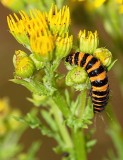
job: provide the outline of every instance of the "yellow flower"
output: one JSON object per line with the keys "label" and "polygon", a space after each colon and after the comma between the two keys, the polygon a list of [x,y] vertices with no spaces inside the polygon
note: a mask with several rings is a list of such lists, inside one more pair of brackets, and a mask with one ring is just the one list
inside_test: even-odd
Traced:
{"label": "yellow flower", "polygon": [[99,42],[97,31],[96,30],[93,34],[91,31],[86,32],[86,30],[82,31],[80,29],[79,35],[78,33],[79,41],[79,48],[81,52],[88,53],[93,53],[97,47]]}
{"label": "yellow flower", "polygon": [[38,59],[42,61],[48,61],[52,60],[53,55],[52,53],[54,49],[55,45],[54,41],[54,37],[51,35],[47,36],[41,35],[40,31],[39,34],[35,33],[31,35],[30,42],[31,49],[33,53],[37,58]]}
{"label": "yellow flower", "polygon": [[69,37],[67,32],[64,36],[65,37],[58,37],[56,40],[56,46],[55,55],[57,59],[62,59],[62,58],[67,56],[70,52],[71,48],[72,50],[73,40],[73,36],[72,35],[70,36]]}
{"label": "yellow flower", "polygon": [[8,16],[7,19],[8,24],[10,31],[11,34],[15,37],[18,42],[22,44],[27,46],[28,48],[29,44],[29,39],[28,35],[29,36],[27,31],[26,29],[29,24],[30,20],[30,19],[26,13],[22,11],[20,12],[19,13],[21,17],[21,19],[19,19],[17,15],[16,16],[15,12],[13,16],[11,15]]}
{"label": "yellow flower", "polygon": [[30,11],[30,20],[28,26],[26,26],[26,29],[29,35],[29,36],[34,32],[41,32],[43,36],[44,35],[48,35],[50,31],[49,30],[45,15],[45,14],[38,10],[34,10]]}
{"label": "yellow flower", "polygon": [[[68,52],[72,46],[72,40],[73,39],[68,36],[68,31],[70,23],[70,13],[69,9],[66,5],[60,10],[58,10],[57,6],[53,5],[48,13],[44,13],[38,10],[33,10],[29,12],[29,16],[23,11],[19,11],[20,17],[15,14],[12,16],[13,15],[9,15],[7,18],[9,28],[11,33],[17,40],[20,43],[27,47],[32,53],[37,60],[42,61],[48,61],[52,60],[53,56],[54,49],[58,47],[57,45],[63,46],[64,45],[62,54],[65,56]],[[67,36],[65,38],[64,34],[65,35]],[[25,60],[27,59],[26,57]]]}
{"label": "yellow flower", "polygon": [[2,119],[6,118],[6,117],[9,113],[10,109],[8,99],[6,98],[2,98],[4,99],[0,99],[0,119]]}
{"label": "yellow flower", "polygon": [[49,12],[50,13],[42,13],[41,11],[37,10],[30,11],[30,15],[28,16],[24,11],[20,11],[19,13],[20,15],[20,19],[14,12],[14,15],[9,15],[7,18],[8,25],[11,33],[17,40],[20,43],[27,46],[29,49],[30,36],[35,32],[40,33],[40,31],[42,35],[49,35],[52,31],[53,36],[55,34],[61,35],[67,32],[70,22],[70,12],[68,7],[66,6],[64,6],[59,12],[56,6],[52,6]]}
{"label": "yellow flower", "polygon": [[21,18],[17,18],[19,17],[14,13],[13,17],[12,15],[9,15],[7,18],[8,25],[11,33],[14,37],[15,37],[18,42],[24,45],[28,48],[30,49],[30,37],[34,32],[38,32],[38,33],[40,32],[45,35],[49,33],[48,28],[48,27],[44,14],[43,15],[40,11],[36,10],[32,10],[34,11],[30,11],[30,16],[27,15],[24,11],[20,11],[19,13]]}
{"label": "yellow flower", "polygon": [[50,29],[54,35],[55,34],[62,35],[62,34],[67,32],[70,24],[70,12],[68,7],[66,6],[65,6],[60,10],[58,12],[58,10],[57,6],[52,6],[49,12],[49,13],[46,14],[47,20],[49,24],[50,28]]}
{"label": "yellow flower", "polygon": [[43,61],[48,61],[46,60],[50,61],[51,60],[53,55],[52,54],[53,50],[55,46],[54,42],[54,38],[49,29],[48,24],[46,19],[45,14],[44,14],[38,10],[34,10],[30,12],[31,21],[30,23],[30,27],[27,28],[29,29],[27,29],[30,36],[30,47],[32,51],[36,58]]}

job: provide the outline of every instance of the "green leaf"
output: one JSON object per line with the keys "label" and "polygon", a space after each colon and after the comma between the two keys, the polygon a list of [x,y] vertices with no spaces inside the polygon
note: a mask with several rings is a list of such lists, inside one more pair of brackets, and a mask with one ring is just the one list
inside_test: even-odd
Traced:
{"label": "green leaf", "polygon": [[41,131],[42,135],[47,135],[48,137],[52,137],[52,139],[55,135],[54,132],[53,132],[48,128],[45,126],[41,124],[39,127],[40,131]]}
{"label": "green leaf", "polygon": [[76,115],[76,111],[78,107],[79,109],[81,96],[79,95],[78,94],[76,101],[72,101],[71,104],[71,108],[70,108],[73,115]]}
{"label": "green leaf", "polygon": [[49,111],[42,110],[41,112],[42,116],[45,120],[51,129],[55,132],[59,131],[58,130],[57,125],[55,121],[49,112]]}
{"label": "green leaf", "polygon": [[86,146],[89,151],[91,150],[89,149],[93,149],[92,148],[97,142],[97,140],[95,139],[93,139],[91,140],[87,142],[86,141]]}
{"label": "green leaf", "polygon": [[83,115],[82,119],[87,121],[88,120],[93,118],[94,116],[93,107],[92,102],[90,96],[88,99],[88,102],[84,112]]}
{"label": "green leaf", "polygon": [[49,94],[44,85],[41,83],[37,81],[35,81],[28,79],[24,80],[20,79],[13,79],[9,80],[15,83],[18,84],[19,84],[25,87],[33,93],[40,95],[48,95]]}
{"label": "green leaf", "polygon": [[112,123],[108,129],[107,132],[111,138],[117,151],[118,159],[123,159],[123,149],[122,151],[123,143],[123,132],[121,128],[120,127],[119,123],[115,121],[115,122]]}
{"label": "green leaf", "polygon": [[29,148],[27,155],[26,160],[34,160],[36,156],[36,154],[39,149],[41,145],[42,144],[38,141],[39,142],[33,142],[32,146]]}
{"label": "green leaf", "polygon": [[65,89],[65,93],[64,91],[65,95],[66,101],[68,105],[69,107],[71,103],[71,101],[69,93],[67,89]]}
{"label": "green leaf", "polygon": [[108,67],[107,70],[108,71],[112,70],[111,69],[117,61],[119,59],[114,60]]}
{"label": "green leaf", "polygon": [[60,110],[62,113],[66,118],[70,116],[71,115],[71,111],[70,111],[65,99],[64,98],[59,92],[56,92],[52,98],[54,102]]}
{"label": "green leaf", "polygon": [[32,115],[33,114],[28,113],[25,119],[25,120],[32,129],[34,129],[38,127],[39,127],[40,123],[40,121],[37,117]]}
{"label": "green leaf", "polygon": [[36,106],[38,107],[42,106],[46,106],[47,105],[48,97],[45,95],[40,95],[34,94],[33,93],[32,98],[26,98]]}
{"label": "green leaf", "polygon": [[108,155],[105,159],[104,157],[104,160],[119,160],[121,159],[117,158],[113,150],[111,149],[109,149],[108,151]]}
{"label": "green leaf", "polygon": [[4,138],[3,137],[3,141],[1,138],[0,145],[0,159],[3,160],[7,160],[15,157],[16,155],[17,154],[21,151],[23,147],[21,146],[23,145],[18,144],[20,138],[23,132],[23,130],[21,133],[21,129],[18,133],[17,131],[15,132],[16,131],[12,132],[8,132]]}
{"label": "green leaf", "polygon": [[75,68],[76,66],[75,65],[71,65],[71,64],[65,61],[65,65],[67,69],[67,70],[71,70]]}

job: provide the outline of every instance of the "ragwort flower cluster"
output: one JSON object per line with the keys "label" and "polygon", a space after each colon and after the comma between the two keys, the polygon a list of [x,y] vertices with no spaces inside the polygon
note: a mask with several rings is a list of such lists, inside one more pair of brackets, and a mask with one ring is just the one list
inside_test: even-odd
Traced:
{"label": "ragwort flower cluster", "polygon": [[23,78],[27,78],[33,75],[34,71],[41,68],[45,66],[47,62],[51,62],[55,60],[59,61],[69,53],[72,47],[73,40],[73,36],[69,35],[70,15],[69,9],[66,5],[60,10],[58,10],[56,6],[52,6],[49,12],[48,13],[39,11],[40,10],[32,10],[28,16],[24,11],[20,11],[18,16],[14,12],[13,16],[11,15],[8,16],[7,19],[10,32],[15,38],[18,42],[30,50],[31,54],[29,56],[24,52],[20,50],[15,53],[13,62],[14,60],[15,71],[16,75]]}

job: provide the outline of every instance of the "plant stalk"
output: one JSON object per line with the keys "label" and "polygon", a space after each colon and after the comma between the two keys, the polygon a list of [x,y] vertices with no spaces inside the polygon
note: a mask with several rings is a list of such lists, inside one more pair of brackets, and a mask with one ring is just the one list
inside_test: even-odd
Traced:
{"label": "plant stalk", "polygon": [[56,122],[60,133],[62,138],[63,138],[64,143],[65,141],[66,148],[72,148],[73,146],[73,144],[67,128],[65,125],[62,115],[61,111],[60,111],[58,106],[56,105],[52,99],[50,101],[50,106],[52,106],[52,112],[54,116]]}
{"label": "plant stalk", "polygon": [[85,107],[86,103],[86,94],[87,90],[83,90],[81,94],[81,103],[80,101],[81,104],[79,110],[79,116],[78,114],[79,118],[82,118]]}
{"label": "plant stalk", "polygon": [[71,113],[70,109],[69,109],[67,104],[63,96],[57,92],[56,93],[52,98],[54,102],[60,110],[65,118],[68,118],[71,114]]}
{"label": "plant stalk", "polygon": [[87,156],[85,155],[87,155],[85,145],[85,140],[83,130],[79,129],[78,130],[74,131],[76,130],[73,130],[73,136],[74,146],[75,150],[76,160],[87,160]]}

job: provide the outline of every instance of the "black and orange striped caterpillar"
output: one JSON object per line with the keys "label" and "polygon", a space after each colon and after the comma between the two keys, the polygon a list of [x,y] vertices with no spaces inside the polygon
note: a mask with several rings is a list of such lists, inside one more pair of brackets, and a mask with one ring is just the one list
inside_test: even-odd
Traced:
{"label": "black and orange striped caterpillar", "polygon": [[67,56],[66,58],[66,62],[68,62],[72,65],[77,65],[84,68],[88,75],[90,79],[91,84],[91,88],[90,92],[92,100],[94,111],[94,113],[103,111],[108,102],[109,96],[109,88],[108,79],[105,68],[104,67],[101,63],[97,58],[90,54],[81,52],[76,52],[78,53],[73,53]]}

